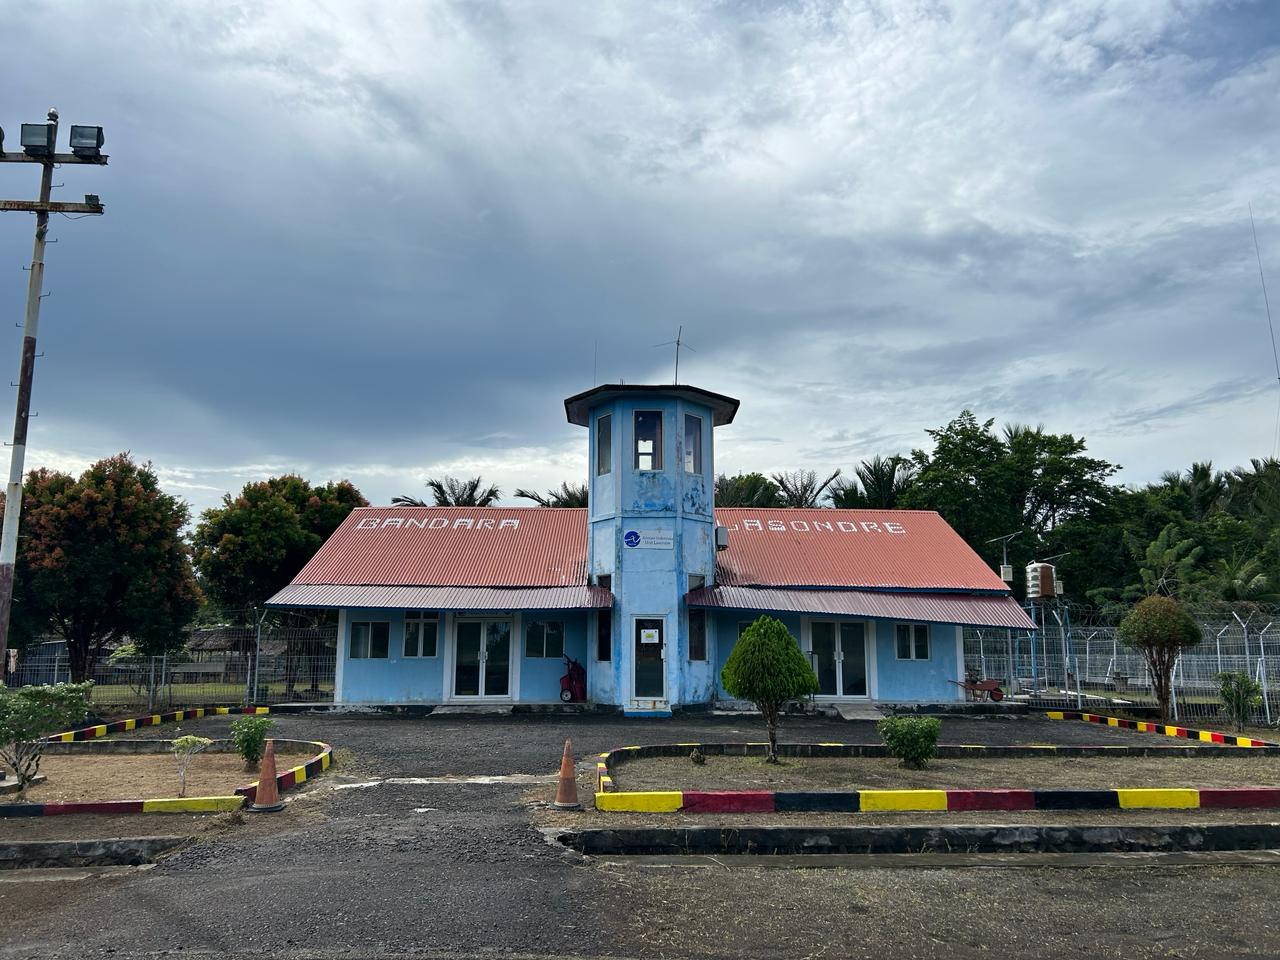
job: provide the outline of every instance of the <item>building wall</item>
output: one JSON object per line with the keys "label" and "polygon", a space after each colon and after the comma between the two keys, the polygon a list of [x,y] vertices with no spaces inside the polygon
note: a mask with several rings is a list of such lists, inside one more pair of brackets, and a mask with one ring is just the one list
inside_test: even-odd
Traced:
{"label": "building wall", "polygon": [[[404,610],[388,609],[348,608],[340,611],[336,701],[347,703],[413,703],[436,704],[445,702],[451,679],[447,674],[453,661],[450,647],[455,618],[449,611],[441,611],[436,657],[404,657]],[[586,611],[522,611],[509,615],[513,622],[512,645],[513,668],[512,687],[515,702],[558,702],[561,677],[567,672],[562,658],[525,657],[525,626],[530,620],[545,619],[562,620],[565,625],[565,653],[587,667],[589,690],[598,665],[588,655],[588,627],[592,616]],[[390,627],[387,659],[350,658],[351,624],[386,620]],[[503,611],[494,616],[508,616]]]}
{"label": "building wall", "polygon": [[[714,577],[714,480],[713,413],[708,407],[674,398],[650,396],[609,399],[592,409],[589,420],[590,507],[589,568],[593,580],[609,574],[616,600],[613,615],[614,658],[597,672],[589,687],[593,700],[642,709],[709,700],[713,682],[710,664],[688,662],[687,614],[683,602],[691,573],[703,576],[709,584]],[[635,624],[637,618],[651,618],[663,621],[665,697],[642,703],[632,700]],[[662,470],[635,470],[635,412],[656,410],[663,414]],[[701,418],[702,463],[699,472],[684,471],[684,421],[686,413]],[[611,474],[596,476],[599,417],[611,415]],[[669,538],[669,548],[627,545],[626,531]]]}
{"label": "building wall", "polygon": [[[868,661],[868,686],[871,697],[875,700],[897,702],[943,702],[964,700],[963,690],[948,681],[961,679],[963,673],[962,632],[958,626],[946,624],[930,624],[930,659],[921,661],[897,660],[894,620],[871,620],[871,633],[874,648]],[[708,611],[714,635],[713,653],[715,698],[731,700],[720,679],[720,674],[737,639],[739,622],[748,623],[760,616],[762,611],[719,611]],[[808,618],[792,613],[771,614],[784,623],[802,649],[806,649]],[[815,619],[856,622],[865,622],[864,618],[820,617]]]}

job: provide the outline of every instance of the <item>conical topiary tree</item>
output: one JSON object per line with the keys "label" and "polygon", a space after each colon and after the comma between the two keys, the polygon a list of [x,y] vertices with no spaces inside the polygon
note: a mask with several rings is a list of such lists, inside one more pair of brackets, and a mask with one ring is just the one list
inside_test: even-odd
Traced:
{"label": "conical topiary tree", "polygon": [[754,703],[764,716],[768,731],[768,747],[767,762],[777,763],[777,733],[781,708],[790,701],[818,691],[818,679],[796,641],[780,620],[762,615],[745,630],[727,659],[721,676],[724,687],[731,696]]}

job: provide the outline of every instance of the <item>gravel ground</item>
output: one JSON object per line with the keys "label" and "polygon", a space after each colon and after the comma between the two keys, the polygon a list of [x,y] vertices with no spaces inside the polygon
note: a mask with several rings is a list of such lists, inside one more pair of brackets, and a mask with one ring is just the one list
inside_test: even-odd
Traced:
{"label": "gravel ground", "polygon": [[[793,870],[605,866],[546,842],[535,827],[553,814],[533,804],[550,791],[521,782],[388,783],[382,779],[551,774],[566,736],[575,740],[583,781],[589,778],[588,754],[629,743],[759,738],[751,718],[692,718],[655,722],[576,717],[438,718],[280,716],[278,734],[326,740],[338,747],[338,766],[297,793],[283,814],[206,819],[197,840],[147,871],[82,881],[0,884],[1,957],[81,958],[178,952],[233,957],[393,956],[426,953],[440,956],[813,957],[901,956],[964,958],[981,955],[1206,956],[1280,954],[1280,935],[1272,906],[1280,867],[1027,869]],[[949,742],[1129,742],[1148,735],[1042,720],[947,720],[943,735]],[[871,725],[807,719],[787,723],[786,739],[872,741]],[[83,823],[87,835],[115,829],[125,818],[49,818]],[[226,717],[184,724],[184,732],[220,736]],[[131,823],[178,828],[190,818],[142,817]],[[590,823],[604,814],[554,815],[561,825]],[[141,731],[141,735],[172,736],[172,727]]]}

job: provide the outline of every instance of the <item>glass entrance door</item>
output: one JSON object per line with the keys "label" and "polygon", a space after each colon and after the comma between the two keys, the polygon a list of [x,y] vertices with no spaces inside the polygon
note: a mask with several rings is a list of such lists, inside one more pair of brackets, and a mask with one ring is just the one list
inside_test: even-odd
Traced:
{"label": "glass entrance door", "polygon": [[511,622],[507,620],[458,620],[455,629],[454,667],[454,695],[458,697],[504,697],[510,694],[511,649]]}
{"label": "glass entrance door", "polygon": [[635,620],[634,659],[634,699],[661,699],[665,697],[664,623],[662,619],[647,619],[639,618]]}
{"label": "glass entrance door", "polygon": [[864,624],[860,622],[812,621],[810,625],[810,659],[819,683],[818,695],[829,697],[864,697],[868,695],[867,674],[866,635]]}
{"label": "glass entrance door", "polygon": [[834,622],[820,621],[811,624],[811,662],[819,682],[818,694],[822,696],[836,696],[840,694],[837,668],[838,658],[835,626]]}
{"label": "glass entrance door", "polygon": [[841,695],[862,697],[868,695],[866,652],[866,631],[863,623],[854,623],[842,622],[840,626]]}

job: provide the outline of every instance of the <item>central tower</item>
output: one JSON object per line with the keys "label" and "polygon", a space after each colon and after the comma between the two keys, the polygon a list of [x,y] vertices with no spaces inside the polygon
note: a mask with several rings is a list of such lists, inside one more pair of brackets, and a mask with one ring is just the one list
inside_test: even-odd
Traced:
{"label": "central tower", "polygon": [[688,591],[714,582],[715,550],[713,427],[731,423],[740,403],[735,399],[692,386],[601,385],[564,401],[569,422],[589,428],[588,572],[591,582],[610,587],[615,597],[609,623],[612,640],[611,662],[592,665],[589,697],[596,702],[618,704],[629,714],[667,714],[675,705],[710,701],[715,688],[702,611],[696,611],[692,621],[683,599]]}

